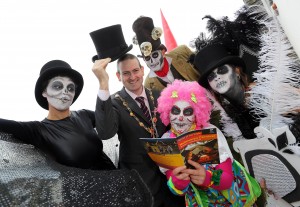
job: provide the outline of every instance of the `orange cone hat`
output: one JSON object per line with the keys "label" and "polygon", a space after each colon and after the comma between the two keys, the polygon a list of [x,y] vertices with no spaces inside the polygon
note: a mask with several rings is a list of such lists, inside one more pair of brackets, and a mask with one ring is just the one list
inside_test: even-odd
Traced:
{"label": "orange cone hat", "polygon": [[171,30],[170,29],[168,24],[162,12],[162,10],[160,10],[162,22],[164,38],[165,40],[165,46],[167,47],[168,51],[170,51],[177,47],[177,43],[173,35]]}

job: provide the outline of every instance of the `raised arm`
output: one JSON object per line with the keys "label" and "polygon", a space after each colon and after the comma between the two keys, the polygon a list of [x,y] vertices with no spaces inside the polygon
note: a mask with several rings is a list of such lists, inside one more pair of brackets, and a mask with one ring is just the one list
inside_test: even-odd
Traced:
{"label": "raised arm", "polygon": [[110,97],[109,88],[109,76],[107,72],[106,71],[107,66],[109,63],[111,59],[108,58],[104,59],[96,60],[93,66],[92,70],[99,82],[99,90],[97,98],[95,114],[96,124],[96,128],[99,135],[101,139],[105,140],[110,138],[114,136],[117,132],[118,128],[118,117],[117,112],[114,108]]}
{"label": "raised arm", "polygon": [[0,132],[1,132],[13,135],[14,137],[15,138],[20,140],[24,142],[29,144],[38,145],[41,139],[40,140],[41,137],[38,132],[37,127],[38,122],[18,122],[13,120],[1,119],[0,117]]}

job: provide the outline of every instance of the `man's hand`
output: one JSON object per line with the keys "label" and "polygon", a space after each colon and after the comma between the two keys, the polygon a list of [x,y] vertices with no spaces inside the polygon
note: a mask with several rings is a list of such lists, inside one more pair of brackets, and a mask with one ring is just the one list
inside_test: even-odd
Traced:
{"label": "man's hand", "polygon": [[109,90],[109,77],[107,72],[106,71],[107,66],[108,64],[111,60],[111,58],[106,58],[104,59],[96,60],[93,66],[92,70],[95,75],[97,78],[99,82],[100,88],[102,90]]}
{"label": "man's hand", "polygon": [[200,164],[191,160],[188,160],[188,163],[194,167],[196,169],[188,169],[181,171],[184,173],[189,174],[190,179],[194,184],[198,185],[202,185],[204,183],[206,176],[206,169]]}

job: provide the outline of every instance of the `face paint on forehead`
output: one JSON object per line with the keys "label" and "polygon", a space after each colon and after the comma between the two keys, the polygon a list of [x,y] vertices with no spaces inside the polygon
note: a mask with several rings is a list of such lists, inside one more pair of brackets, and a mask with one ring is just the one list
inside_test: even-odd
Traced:
{"label": "face paint on forehead", "polygon": [[170,121],[172,130],[176,131],[176,133],[180,134],[188,132],[195,122],[195,118],[194,111],[191,105],[186,101],[179,101],[175,102],[170,112]]}
{"label": "face paint on forehead", "polygon": [[213,91],[214,91],[220,94],[224,94],[226,93],[234,87],[236,82],[236,74],[234,71],[232,66],[226,64],[215,69],[208,75],[207,79],[209,84]]}
{"label": "face paint on forehead", "polygon": [[231,67],[227,65],[222,65],[224,66],[221,66],[213,70],[207,77],[208,82],[210,82],[214,80],[217,76],[218,75],[223,75],[228,73]]}
{"label": "face paint on forehead", "polygon": [[49,82],[44,92],[43,91],[43,96],[47,98],[48,102],[55,108],[59,110],[64,110],[69,108],[73,101],[75,94],[75,83],[68,77],[62,77],[58,76],[53,78],[49,81]]}
{"label": "face paint on forehead", "polygon": [[154,51],[148,56],[144,57],[144,60],[147,65],[149,68],[151,70],[155,72],[161,70],[163,66],[163,58],[164,58],[162,54],[162,51],[160,50],[156,50]]}

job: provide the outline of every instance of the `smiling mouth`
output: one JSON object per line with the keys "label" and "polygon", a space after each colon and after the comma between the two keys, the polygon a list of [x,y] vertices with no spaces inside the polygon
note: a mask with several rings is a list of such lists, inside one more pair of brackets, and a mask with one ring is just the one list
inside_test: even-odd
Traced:
{"label": "smiling mouth", "polygon": [[132,85],[136,84],[138,81],[139,80],[135,80],[128,82]]}
{"label": "smiling mouth", "polygon": [[227,82],[226,81],[222,81],[216,85],[217,88],[221,88],[225,86]]}
{"label": "smiling mouth", "polygon": [[186,126],[188,124],[182,123],[175,123],[176,126],[181,128]]}

